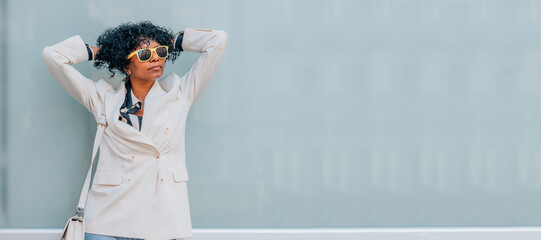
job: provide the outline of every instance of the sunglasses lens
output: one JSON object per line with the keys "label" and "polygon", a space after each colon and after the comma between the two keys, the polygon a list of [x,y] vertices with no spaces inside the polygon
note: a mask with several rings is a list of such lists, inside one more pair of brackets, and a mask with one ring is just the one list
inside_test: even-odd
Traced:
{"label": "sunglasses lens", "polygon": [[168,51],[166,47],[164,46],[160,46],[156,48],[156,52],[158,56],[158,57],[163,58],[167,57],[168,53]]}
{"label": "sunglasses lens", "polygon": [[143,49],[138,52],[138,54],[139,60],[144,61],[146,61],[150,59],[152,54],[152,52],[148,49]]}

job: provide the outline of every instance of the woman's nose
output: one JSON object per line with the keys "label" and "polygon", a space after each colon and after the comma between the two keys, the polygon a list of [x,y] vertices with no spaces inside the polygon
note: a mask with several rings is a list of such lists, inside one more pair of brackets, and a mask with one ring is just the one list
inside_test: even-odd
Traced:
{"label": "woman's nose", "polygon": [[153,61],[158,61],[160,59],[155,51],[153,51],[152,50],[151,55],[152,53],[150,61],[155,62]]}

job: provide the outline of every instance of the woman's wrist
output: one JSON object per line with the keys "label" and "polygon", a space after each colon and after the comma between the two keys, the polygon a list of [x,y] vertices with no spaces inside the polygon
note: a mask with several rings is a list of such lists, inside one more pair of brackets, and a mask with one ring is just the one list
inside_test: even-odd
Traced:
{"label": "woman's wrist", "polygon": [[90,61],[92,60],[96,60],[96,57],[99,50],[99,47],[93,46],[91,46],[85,43],[86,47],[87,47],[87,51],[89,56],[88,60]]}
{"label": "woman's wrist", "polygon": [[177,35],[173,43],[173,45],[174,49],[179,51],[183,51],[182,47],[182,43],[184,32],[185,31],[180,31]]}
{"label": "woman's wrist", "polygon": [[88,61],[94,60],[93,59],[94,54],[93,52],[90,46],[88,46],[90,45],[85,43],[88,55]]}
{"label": "woman's wrist", "polygon": [[93,60],[97,60],[97,55],[99,51],[100,48],[96,46],[90,46],[91,50],[92,48],[93,54]]}

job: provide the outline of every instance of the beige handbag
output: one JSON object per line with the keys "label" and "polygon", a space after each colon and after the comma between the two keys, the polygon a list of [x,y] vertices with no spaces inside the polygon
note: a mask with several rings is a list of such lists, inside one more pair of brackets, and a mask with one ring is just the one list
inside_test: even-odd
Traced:
{"label": "beige handbag", "polygon": [[104,114],[102,114],[99,121],[95,138],[94,142],[92,158],[90,166],[81,192],[80,197],[78,204],[76,208],[76,215],[70,218],[65,226],[63,231],[57,240],[84,240],[85,230],[85,225],[83,217],[86,203],[86,201],[89,190],[93,164],[105,129],[107,127],[106,118]]}

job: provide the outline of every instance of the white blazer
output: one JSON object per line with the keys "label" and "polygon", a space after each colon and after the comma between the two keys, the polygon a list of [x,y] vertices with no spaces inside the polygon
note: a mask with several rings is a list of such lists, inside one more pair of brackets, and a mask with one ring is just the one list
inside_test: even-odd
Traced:
{"label": "white blazer", "polygon": [[194,101],[201,93],[213,76],[222,58],[228,37],[224,31],[190,29],[186,28],[184,35],[182,46],[185,51],[202,52],[201,56],[186,74],[179,78],[176,74],[170,74],[155,82],[145,99],[145,108],[141,132],[119,120],[119,110],[125,98],[125,86],[123,82],[115,89],[103,79],[95,82],[81,75],[72,65],[89,60],[84,41],[77,35],[43,50],[42,58],[52,75],[66,91],[90,111],[98,121],[103,109],[106,115],[108,126],[105,130],[101,145],[98,165],[88,198],[85,212],[86,232],[96,234],[147,239],[170,239],[191,237],[192,233],[187,188],[188,174],[185,161],[185,126],[188,112]]}

